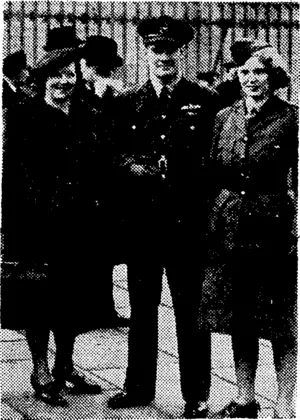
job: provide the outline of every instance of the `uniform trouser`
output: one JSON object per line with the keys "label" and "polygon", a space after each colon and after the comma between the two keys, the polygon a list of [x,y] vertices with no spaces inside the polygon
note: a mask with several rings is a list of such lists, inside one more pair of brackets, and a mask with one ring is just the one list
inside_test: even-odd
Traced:
{"label": "uniform trouser", "polygon": [[[128,260],[128,284],[131,309],[131,321],[129,335],[128,365],[125,386],[126,391],[152,399],[155,395],[155,389],[158,347],[158,308],[161,296],[163,267],[165,266],[174,309],[176,324],[181,382],[181,387],[184,400],[191,403],[208,399],[210,385],[211,363],[211,340],[209,332],[200,329],[198,322],[198,312],[200,303],[204,268],[203,262],[198,263],[189,259],[187,252],[174,254],[167,257],[164,263],[159,258],[154,256],[155,248],[153,243],[152,253],[149,249],[142,256],[140,252],[134,257]],[[162,320],[161,335],[168,326]]]}

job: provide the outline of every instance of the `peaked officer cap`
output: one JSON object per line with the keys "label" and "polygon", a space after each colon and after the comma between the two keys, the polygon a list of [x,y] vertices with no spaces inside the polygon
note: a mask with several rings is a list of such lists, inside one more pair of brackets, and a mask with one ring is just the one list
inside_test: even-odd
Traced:
{"label": "peaked officer cap", "polygon": [[194,31],[191,25],[181,20],[175,19],[169,16],[161,16],[157,18],[151,18],[143,20],[138,26],[137,29],[138,34],[143,38],[144,43],[146,47],[162,41],[167,42],[171,42],[177,44],[178,48],[188,43],[192,40],[194,35]]}
{"label": "peaked officer cap", "polygon": [[102,66],[106,68],[109,67],[112,69],[121,66],[124,60],[117,54],[118,46],[116,42],[111,38],[103,36],[90,36],[86,41],[82,49],[82,55],[86,60],[88,65],[101,67]]}

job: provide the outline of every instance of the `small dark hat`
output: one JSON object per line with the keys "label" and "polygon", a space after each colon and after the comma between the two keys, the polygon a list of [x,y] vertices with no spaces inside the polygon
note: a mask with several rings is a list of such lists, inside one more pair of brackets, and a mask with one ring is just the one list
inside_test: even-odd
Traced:
{"label": "small dark hat", "polygon": [[261,50],[265,48],[271,47],[271,45],[265,42],[260,42],[262,41],[255,40],[248,38],[244,38],[233,43],[230,49],[233,61],[239,66],[244,64],[254,53]]}
{"label": "small dark hat", "polygon": [[56,28],[49,30],[46,44],[44,47],[44,51],[49,51],[66,48],[75,48],[84,42],[76,37],[75,26],[61,26],[63,27]]}
{"label": "small dark hat", "polygon": [[146,47],[155,44],[159,42],[169,42],[174,43],[179,47],[189,43],[193,39],[194,33],[193,27],[186,22],[181,20],[175,19],[169,16],[161,16],[157,18],[151,18],[143,20],[138,26],[137,29],[138,34],[143,38],[144,43]]}
{"label": "small dark hat", "polygon": [[9,55],[4,59],[3,64],[3,74],[9,77],[13,77],[19,75],[20,71],[27,68],[26,58],[25,51],[21,50]]}
{"label": "small dark hat", "polygon": [[86,59],[88,65],[92,66],[96,66],[114,69],[115,67],[119,67],[123,64],[123,59],[117,54],[118,46],[116,42],[111,38],[98,35],[100,36],[92,36],[87,39],[82,49],[81,56]]}
{"label": "small dark hat", "polygon": [[225,62],[224,61],[223,66],[227,71],[233,68],[236,68],[237,67],[237,63],[236,62],[232,60],[229,60]]}

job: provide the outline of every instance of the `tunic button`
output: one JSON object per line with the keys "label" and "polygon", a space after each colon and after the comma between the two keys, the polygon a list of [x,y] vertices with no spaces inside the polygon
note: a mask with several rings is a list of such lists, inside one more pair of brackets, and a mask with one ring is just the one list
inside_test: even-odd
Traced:
{"label": "tunic button", "polygon": [[248,137],[246,135],[244,138],[244,141],[247,141],[248,139]]}
{"label": "tunic button", "polygon": [[160,136],[162,140],[163,140],[167,137],[163,134]]}
{"label": "tunic button", "polygon": [[241,192],[241,195],[245,195],[246,193],[243,189]]}
{"label": "tunic button", "polygon": [[166,119],[166,115],[163,114],[161,117],[162,119]]}
{"label": "tunic button", "polygon": [[193,126],[190,126],[191,131],[192,130],[195,130],[195,126],[191,125]]}
{"label": "tunic button", "polygon": [[241,173],[241,176],[244,177],[246,175],[243,173]]}
{"label": "tunic button", "polygon": [[134,131],[136,129],[136,125],[133,125],[132,128]]}

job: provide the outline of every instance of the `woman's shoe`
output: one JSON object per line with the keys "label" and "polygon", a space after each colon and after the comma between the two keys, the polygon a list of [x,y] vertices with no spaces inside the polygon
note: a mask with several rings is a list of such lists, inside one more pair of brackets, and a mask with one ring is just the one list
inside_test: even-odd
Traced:
{"label": "woman's shoe", "polygon": [[258,415],[260,408],[259,404],[255,401],[253,401],[247,404],[243,405],[239,404],[235,401],[231,401],[227,406],[223,408],[219,414],[222,418],[248,418],[252,419],[254,418],[258,418]]}
{"label": "woman's shoe", "polygon": [[40,400],[52,406],[66,407],[68,404],[66,400],[60,395],[61,388],[56,385],[58,384],[54,381],[49,382],[46,384],[42,384],[38,383],[36,377],[32,375],[31,378],[31,384],[35,392],[35,397]]}

